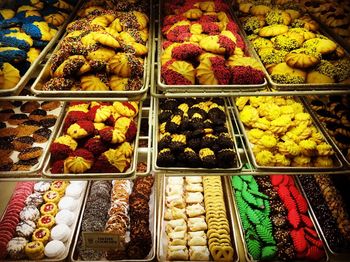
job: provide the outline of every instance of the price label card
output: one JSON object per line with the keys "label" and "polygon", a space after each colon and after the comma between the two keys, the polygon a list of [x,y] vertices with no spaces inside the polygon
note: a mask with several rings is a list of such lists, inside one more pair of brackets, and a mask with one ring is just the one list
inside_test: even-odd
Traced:
{"label": "price label card", "polygon": [[88,248],[106,250],[123,250],[123,246],[121,244],[120,240],[120,236],[115,234],[100,232],[82,232],[83,240],[83,247]]}

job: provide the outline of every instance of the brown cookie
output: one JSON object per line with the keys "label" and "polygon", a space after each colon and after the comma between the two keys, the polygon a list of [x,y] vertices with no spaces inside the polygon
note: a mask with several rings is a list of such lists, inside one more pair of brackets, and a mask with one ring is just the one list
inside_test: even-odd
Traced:
{"label": "brown cookie", "polygon": [[33,133],[33,137],[35,141],[35,142],[39,143],[43,143],[47,141],[50,137],[52,133],[52,131],[50,129],[46,128],[41,128]]}
{"label": "brown cookie", "polygon": [[1,157],[0,160],[0,171],[10,171],[12,169],[13,163],[12,159],[8,157]]}
{"label": "brown cookie", "polygon": [[8,156],[13,152],[14,148],[13,144],[9,141],[3,140],[2,138],[2,141],[0,143],[0,158],[3,157]]}
{"label": "brown cookie", "polygon": [[37,101],[27,101],[29,102],[25,102],[20,108],[21,112],[28,113],[30,113],[36,109],[37,109],[41,106],[40,105]]}
{"label": "brown cookie", "polygon": [[48,128],[54,126],[56,122],[57,118],[55,115],[47,115],[47,116],[40,120],[39,123],[44,127]]}
{"label": "brown cookie", "polygon": [[6,128],[6,123],[2,122],[0,122],[0,129]]}
{"label": "brown cookie", "polygon": [[17,135],[18,137],[32,135],[36,130],[40,129],[41,126],[40,123],[34,120],[27,120],[17,127],[18,133]]}
{"label": "brown cookie", "polygon": [[39,147],[29,147],[31,148],[27,148],[20,152],[20,154],[18,156],[19,159],[22,160],[28,160],[40,157],[41,156],[43,152],[43,148]]}
{"label": "brown cookie", "polygon": [[28,116],[25,114],[14,114],[10,116],[8,120],[9,124],[14,125],[18,125],[26,121],[27,119],[28,121]]}
{"label": "brown cookie", "polygon": [[11,170],[12,171],[29,171],[32,167],[38,163],[38,159],[36,158],[28,160],[20,160],[14,164]]}
{"label": "brown cookie", "polygon": [[45,101],[41,104],[41,108],[48,111],[51,111],[57,108],[61,105],[61,102],[59,101]]}
{"label": "brown cookie", "polygon": [[1,129],[0,130],[0,137],[12,136],[16,136],[18,134],[18,130],[16,128],[10,127],[6,127]]}
{"label": "brown cookie", "polygon": [[4,109],[0,111],[0,121],[6,121],[14,114],[14,110],[10,109]]}
{"label": "brown cookie", "polygon": [[33,111],[32,111],[29,116],[29,119],[32,120],[39,121],[44,118],[47,114],[47,112],[45,110],[41,109],[37,109]]}
{"label": "brown cookie", "polygon": [[23,150],[32,146],[34,142],[34,138],[29,136],[23,136],[18,138],[17,138],[13,141],[14,149],[18,151],[23,151]]}

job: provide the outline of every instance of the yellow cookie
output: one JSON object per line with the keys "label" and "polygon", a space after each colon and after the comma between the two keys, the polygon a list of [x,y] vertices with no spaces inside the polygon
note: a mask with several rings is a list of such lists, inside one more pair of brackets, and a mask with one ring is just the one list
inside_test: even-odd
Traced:
{"label": "yellow cookie", "polygon": [[215,261],[233,261],[233,256],[234,252],[232,247],[230,246],[212,246],[210,249],[210,251]]}

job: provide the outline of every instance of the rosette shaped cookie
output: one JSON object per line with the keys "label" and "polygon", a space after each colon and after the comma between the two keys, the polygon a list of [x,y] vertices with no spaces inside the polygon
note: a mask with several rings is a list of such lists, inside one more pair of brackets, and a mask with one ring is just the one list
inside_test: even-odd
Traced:
{"label": "rosette shaped cookie", "polygon": [[50,148],[51,158],[55,160],[61,160],[66,158],[77,148],[78,144],[71,136],[67,135],[63,135],[55,139]]}
{"label": "rosette shaped cookie", "polygon": [[313,67],[319,63],[321,59],[321,54],[311,50],[311,49],[302,48],[291,51],[291,52],[285,56],[285,60],[288,66],[296,68],[304,69],[308,68]]}
{"label": "rosette shaped cookie", "polygon": [[190,21],[185,20],[185,21],[176,22],[175,24],[167,26],[165,26],[162,30],[163,33],[169,41],[176,42],[180,42],[189,41],[190,38],[192,34],[190,32],[190,27],[191,25]]}
{"label": "rosette shaped cookie", "polygon": [[109,60],[109,64],[110,72],[117,75],[121,77],[128,78],[132,76],[142,76],[143,72],[143,63],[144,65],[143,59],[142,59],[131,54],[125,53],[118,53]]}
{"label": "rosette shaped cookie", "polygon": [[84,149],[85,148],[92,153],[93,153],[94,156],[98,156],[109,149],[106,143],[102,141],[102,140],[99,136],[95,136],[95,137],[88,139],[84,145]]}
{"label": "rosette shaped cookie", "polygon": [[98,32],[93,32],[93,39],[97,42],[105,46],[113,48],[119,48],[120,46],[120,45],[117,39],[116,39],[110,34],[104,31],[100,31]]}
{"label": "rosette shaped cookie", "polygon": [[114,128],[118,130],[123,133],[127,141],[132,141],[135,137],[137,132],[137,128],[135,122],[131,119],[130,118],[121,116],[115,122]]}
{"label": "rosette shaped cookie", "polygon": [[91,68],[88,62],[83,55],[74,55],[70,56],[66,59],[56,68],[54,72],[51,72],[52,76],[55,77],[68,77],[77,74],[81,75],[91,70]]}
{"label": "rosette shaped cookie", "polygon": [[303,47],[309,49],[314,49],[319,53],[323,55],[331,53],[336,50],[337,46],[337,44],[331,40],[327,38],[314,38],[304,42]]}
{"label": "rosette shaped cookie", "polygon": [[[206,51],[221,55],[233,55],[236,47],[236,45],[235,41],[226,36],[222,34],[219,35],[209,36],[208,36],[202,39],[199,43],[201,48],[205,50]],[[231,32],[230,33],[233,35]]]}
{"label": "rosette shaped cookie", "polygon": [[186,42],[172,48],[171,54],[172,58],[179,60],[186,60],[191,62],[192,61],[196,59],[203,51],[201,47],[197,44],[193,43],[188,43]]}
{"label": "rosette shaped cookie", "polygon": [[275,66],[274,66],[269,70],[272,78],[275,82],[285,84],[301,84],[305,82],[306,78],[306,72],[303,71],[299,69],[290,67],[285,63],[281,63]]}
{"label": "rosette shaped cookie", "polygon": [[234,84],[260,84],[264,82],[264,74],[259,63],[254,58],[250,57],[241,57],[231,56],[229,59],[228,64],[231,68],[232,75]]}
{"label": "rosette shaped cookie", "polygon": [[190,63],[183,61],[179,61],[172,59],[166,63],[162,66],[161,71],[162,77],[163,77],[166,84],[171,85],[191,85],[195,84],[195,79],[196,71],[191,63]]}
{"label": "rosette shaped cookie", "polygon": [[138,114],[138,106],[137,102],[114,102],[113,105],[114,109],[116,113],[122,116],[133,118]]}
{"label": "rosette shaped cookie", "polygon": [[196,70],[196,75],[198,80],[200,84],[205,85],[220,85],[229,84],[229,83],[231,79],[231,73],[228,67],[226,66],[225,59],[219,56],[213,56],[215,57],[210,57],[202,60]]}
{"label": "rosette shaped cookie", "polygon": [[[137,11],[133,11],[128,14],[129,15],[131,16],[131,19],[134,19],[137,25],[135,29],[142,30],[146,28],[149,21],[149,19],[147,15],[145,13]],[[123,23],[124,29],[127,28],[128,28]]]}
{"label": "rosette shaped cookie", "polygon": [[27,58],[27,54],[26,51],[20,49],[15,47],[0,47],[0,63],[3,62],[19,62],[24,60]]}
{"label": "rosette shaped cookie", "polygon": [[102,140],[109,143],[115,144],[124,142],[126,139],[125,134],[121,131],[119,129],[115,129],[112,127],[106,127],[98,131],[99,134]]}
{"label": "rosette shaped cookie", "polygon": [[94,158],[92,153],[85,149],[76,149],[64,162],[64,172],[67,173],[83,173],[90,169],[92,166],[94,162]]}
{"label": "rosette shaped cookie", "polygon": [[135,77],[131,79],[132,78],[126,78],[120,77],[116,75],[112,75],[109,79],[109,85],[112,90],[117,91],[137,90],[140,90],[143,84],[142,85],[142,81],[140,77]]}
{"label": "rosette shaped cookie", "polygon": [[68,17],[69,16],[65,13],[61,11],[58,11],[55,13],[44,15],[44,18],[47,23],[57,27],[62,25],[64,22]]}
{"label": "rosette shaped cookie", "polygon": [[104,122],[112,115],[113,111],[114,110],[112,106],[102,105],[97,105],[92,107],[91,107],[88,113],[87,114],[88,119],[94,122],[100,123]]}
{"label": "rosette shaped cookie", "polygon": [[115,55],[115,51],[113,49],[104,47],[100,47],[96,50],[89,51],[86,57],[87,59],[91,60],[104,61],[106,62]]}
{"label": "rosette shaped cookie", "polygon": [[22,28],[25,33],[29,35],[34,39],[45,41],[49,41],[54,37],[57,32],[57,30],[50,27],[46,21],[36,21],[32,23],[27,23],[22,25]]}
{"label": "rosette shaped cookie", "polygon": [[93,173],[94,172],[105,173],[121,173],[126,171],[130,166],[130,158],[128,158],[124,155],[122,151],[120,151],[117,149],[109,149],[109,150],[101,154],[99,158],[97,159],[92,168]]}
{"label": "rosette shaped cookie", "polygon": [[2,35],[0,35],[0,43],[4,46],[15,47],[19,48],[23,50],[29,50],[30,47],[33,46],[33,40],[30,36],[25,33],[19,32],[12,32]]}
{"label": "rosette shaped cookie", "polygon": [[116,17],[112,14],[102,14],[104,15],[94,16],[90,23],[92,25],[96,25],[100,26],[104,28],[108,26],[109,24],[113,22]]}
{"label": "rosette shaped cookie", "polygon": [[107,77],[104,77],[102,74],[100,78],[98,74],[94,75],[90,74],[91,75],[85,75],[81,77],[81,86],[82,90],[89,91],[107,91],[109,90],[108,81]]}
{"label": "rosette shaped cookie", "polygon": [[87,137],[93,134],[95,129],[94,125],[92,121],[84,120],[80,120],[70,126],[67,130],[67,134],[71,136],[71,137],[75,139],[79,139]]}
{"label": "rosette shaped cookie", "polygon": [[18,69],[17,69],[9,63],[3,63],[2,66],[0,62],[0,89],[10,89],[16,86],[20,79],[20,73]]}
{"label": "rosette shaped cookie", "polygon": [[87,120],[87,116],[86,112],[80,111],[69,111],[66,116],[63,127],[63,131],[66,132],[66,131],[70,126],[78,121]]}

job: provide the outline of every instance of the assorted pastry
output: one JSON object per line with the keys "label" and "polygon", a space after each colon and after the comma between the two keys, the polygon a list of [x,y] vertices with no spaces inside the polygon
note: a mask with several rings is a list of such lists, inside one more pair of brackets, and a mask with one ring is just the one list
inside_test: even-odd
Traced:
{"label": "assorted pastry", "polygon": [[88,196],[82,221],[81,232],[87,231],[92,232],[104,232],[116,234],[120,235],[120,245],[114,249],[106,250],[97,250],[90,248],[84,247],[81,233],[79,238],[75,256],[82,260],[96,261],[100,260],[143,259],[148,256],[154,243],[152,243],[152,234],[150,230],[150,214],[151,210],[149,200],[150,202],[154,179],[152,176],[137,177],[133,182],[129,180],[101,181],[94,181],[91,186],[89,196]]}
{"label": "assorted pastry", "polygon": [[349,202],[348,191],[349,181],[345,176],[340,175],[335,178],[329,175],[310,175],[304,176],[299,175],[298,177],[302,187],[316,217],[327,242],[333,252],[340,253],[349,251],[350,247],[350,233]]}
{"label": "assorted pastry", "polygon": [[234,252],[231,241],[230,226],[227,218],[222,186],[221,178],[217,176],[213,177],[191,176],[185,177],[168,177],[165,190],[165,210],[164,214],[166,237],[166,260],[223,261],[232,261],[234,256]]}
{"label": "assorted pastry", "polygon": [[350,79],[350,59],[346,54],[345,50],[332,40],[320,32],[319,24],[313,20],[310,16],[303,13],[303,8],[297,3],[289,1],[280,1],[280,5],[273,5],[270,0],[262,2],[246,1],[239,3],[240,20],[250,42],[255,49],[270,75],[272,80],[278,84],[318,84],[349,83]]}
{"label": "assorted pastry", "polygon": [[327,26],[331,31],[339,37],[341,37],[348,47],[350,46],[350,20],[348,14],[350,10],[350,6],[349,1],[339,1],[335,0],[329,1],[321,0],[313,1],[307,0],[303,0],[305,1],[301,1],[302,7],[313,16],[317,18],[322,24]]}
{"label": "assorted pastry", "polygon": [[50,138],[55,126],[57,118],[61,110],[61,102],[55,101],[46,102],[30,101],[0,101],[0,172],[11,171],[30,171],[37,164],[47,146],[47,142]]}
{"label": "assorted pastry", "polygon": [[[77,19],[70,23],[66,28],[67,33],[61,42],[59,48],[53,55],[49,68],[49,77],[40,89],[47,91],[58,91],[62,90],[81,91],[130,91],[139,90],[144,84],[143,82],[145,57],[149,51],[146,45],[149,35],[148,29],[149,25],[149,18],[146,12],[136,11],[139,9],[132,9],[124,10],[122,3],[110,6],[111,2],[107,5],[102,1],[91,1],[85,3],[83,7],[78,13]],[[134,1],[136,5],[142,1]]]}
{"label": "assorted pastry", "polygon": [[256,160],[257,165],[264,167],[285,167],[289,166],[294,167],[318,167],[329,168],[337,166],[332,146],[327,143],[323,135],[315,126],[309,113],[305,112],[304,106],[292,97],[238,97],[235,102],[238,108],[240,119],[246,128],[247,137],[252,146],[252,150]]}
{"label": "assorted pastry", "polygon": [[211,168],[230,168],[238,166],[238,162],[235,149],[235,145],[228,129],[224,100],[220,98],[207,99],[197,98],[188,98],[186,99],[168,99],[160,100],[158,120],[159,130],[157,165],[161,167],[189,167],[194,168],[198,167]]}
{"label": "assorted pastry", "polygon": [[0,26],[1,30],[0,37],[0,89],[11,89],[15,87],[34,61],[35,61],[45,47],[55,36],[59,27],[65,22],[72,11],[77,1],[73,0],[41,1],[34,1],[22,0],[12,3],[13,8],[4,8],[0,9]]}
{"label": "assorted pastry", "polygon": [[60,136],[56,138],[50,147],[51,157],[51,168],[50,170],[52,174],[65,173],[123,173],[131,166],[131,159],[134,153],[133,143],[135,139],[137,131],[137,124],[135,119],[139,112],[138,102],[72,102],[68,105],[66,116],[63,122],[62,132]]}
{"label": "assorted pastry", "polygon": [[311,97],[307,97],[309,104],[312,109],[316,114],[319,120],[324,126],[329,134],[348,162],[350,162],[350,105],[349,96],[327,96],[317,97],[313,96]]}
{"label": "assorted pastry", "polygon": [[305,199],[296,186],[292,177],[286,175],[254,176],[233,176],[231,182],[235,192],[235,198],[244,232],[244,237],[247,250],[251,257],[255,260],[289,260],[302,259],[316,261],[324,259],[326,255],[321,241],[308,214],[308,205]]}
{"label": "assorted pastry", "polygon": [[231,84],[240,85],[247,85],[262,84],[264,81],[264,74],[260,64],[256,59],[249,56],[244,41],[239,33],[239,28],[232,18],[229,11],[229,7],[223,0],[211,1],[195,1],[189,0],[183,1],[166,1],[163,11],[169,13],[164,18],[162,22],[162,32],[164,39],[162,44],[161,61],[161,75],[165,84],[170,85],[227,85]]}
{"label": "assorted pastry", "polygon": [[[75,223],[75,219],[78,215],[79,211],[79,201],[85,189],[86,182],[80,181],[73,181],[70,183],[66,181],[55,181],[51,182],[25,182],[17,185],[15,192],[7,208],[4,219],[4,241],[0,243],[4,245],[6,239],[7,245],[0,249],[2,258],[9,258],[15,260],[25,259],[38,260],[42,259],[46,257],[52,259],[63,259],[67,252],[70,245],[69,240],[74,231]],[[11,215],[11,218],[6,218],[7,214]]]}

